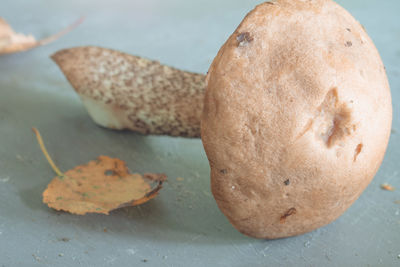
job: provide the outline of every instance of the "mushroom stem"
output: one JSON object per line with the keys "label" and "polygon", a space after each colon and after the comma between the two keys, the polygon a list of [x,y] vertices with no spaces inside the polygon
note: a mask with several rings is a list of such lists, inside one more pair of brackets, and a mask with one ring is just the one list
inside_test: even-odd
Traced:
{"label": "mushroom stem", "polygon": [[163,65],[158,62],[123,53],[113,50],[97,47],[89,46],[87,47],[78,47],[59,51],[51,57],[58,65],[81,99],[93,120],[99,125],[108,128],[120,130],[127,129],[147,134],[165,135],[187,137],[200,137],[200,123],[203,106],[205,83],[205,75],[187,72]]}

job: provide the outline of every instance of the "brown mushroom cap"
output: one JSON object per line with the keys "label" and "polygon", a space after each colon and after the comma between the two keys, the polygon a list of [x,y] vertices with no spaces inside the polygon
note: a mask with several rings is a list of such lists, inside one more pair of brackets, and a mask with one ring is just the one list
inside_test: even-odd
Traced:
{"label": "brown mushroom cap", "polygon": [[239,231],[250,236],[260,238],[279,238],[302,234],[327,224],[339,217],[360,195],[375,175],[383,159],[390,135],[392,112],[390,89],[381,59],[373,43],[361,25],[346,11],[332,0],[279,0],[259,5],[250,12],[223,46],[211,65],[207,78],[207,86],[201,125],[202,140],[211,166],[212,192],[221,210]]}

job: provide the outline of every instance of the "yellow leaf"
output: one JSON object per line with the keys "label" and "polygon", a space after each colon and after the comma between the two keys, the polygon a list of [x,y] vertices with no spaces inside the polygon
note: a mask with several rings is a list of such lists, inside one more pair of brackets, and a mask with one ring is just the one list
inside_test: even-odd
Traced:
{"label": "yellow leaf", "polygon": [[51,208],[64,211],[75,214],[82,215],[89,213],[96,213],[109,214],[110,211],[123,207],[140,205],[156,197],[166,178],[165,174],[130,174],[125,162],[119,159],[101,156],[95,160],[83,165],[78,166],[73,169],[63,173],[57,168],[49,156],[38,131],[34,128],[33,130],[37,137],[42,150],[57,175],[50,183],[47,188],[43,193],[43,201]]}

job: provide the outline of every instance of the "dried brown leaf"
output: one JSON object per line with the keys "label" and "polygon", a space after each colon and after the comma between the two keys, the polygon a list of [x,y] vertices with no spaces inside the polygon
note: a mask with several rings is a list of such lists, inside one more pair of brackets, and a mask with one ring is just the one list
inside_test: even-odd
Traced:
{"label": "dried brown leaf", "polygon": [[57,175],[50,183],[47,188],[43,193],[43,202],[53,209],[64,211],[74,214],[83,215],[87,213],[96,213],[109,214],[110,211],[124,207],[140,205],[152,199],[157,196],[166,178],[165,174],[130,174],[125,162],[119,159],[101,156],[95,160],[83,165],[78,166],[73,169],[63,173],[55,165],[44,146],[42,138],[37,130],[33,128],[42,151]]}
{"label": "dried brown leaf", "polygon": [[55,34],[43,39],[38,41],[31,35],[27,35],[15,32],[11,27],[4,19],[0,17],[0,55],[5,54],[15,53],[25,51],[33,48],[39,46],[47,44],[57,39],[63,35],[67,33],[79,25],[84,20],[81,18],[63,30]]}
{"label": "dried brown leaf", "polygon": [[[81,215],[88,213],[98,213],[109,214],[110,211],[124,207],[140,205],[156,197],[161,188],[166,176],[162,174],[153,174],[152,180],[148,179],[149,175],[130,174],[124,161],[106,156],[100,156],[96,160],[91,161],[87,164],[78,166],[71,170],[65,172],[64,176],[58,176],[53,179],[43,193],[43,201],[51,208]],[[151,184],[156,182],[157,186],[153,189]]]}

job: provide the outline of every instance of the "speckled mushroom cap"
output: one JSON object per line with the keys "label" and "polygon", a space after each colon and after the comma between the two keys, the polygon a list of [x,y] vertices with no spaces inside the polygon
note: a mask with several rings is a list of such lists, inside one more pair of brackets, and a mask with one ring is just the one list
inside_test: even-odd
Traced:
{"label": "speckled mushroom cap", "polygon": [[210,163],[212,191],[220,209],[240,232],[256,238],[281,238],[305,233],[327,224],[339,217],[360,195],[375,175],[383,159],[390,135],[392,114],[390,90],[382,61],[373,43],[361,25],[346,11],[331,0],[280,0],[261,4],[249,13],[223,46],[211,65],[207,78],[207,86],[201,125],[202,140]]}

